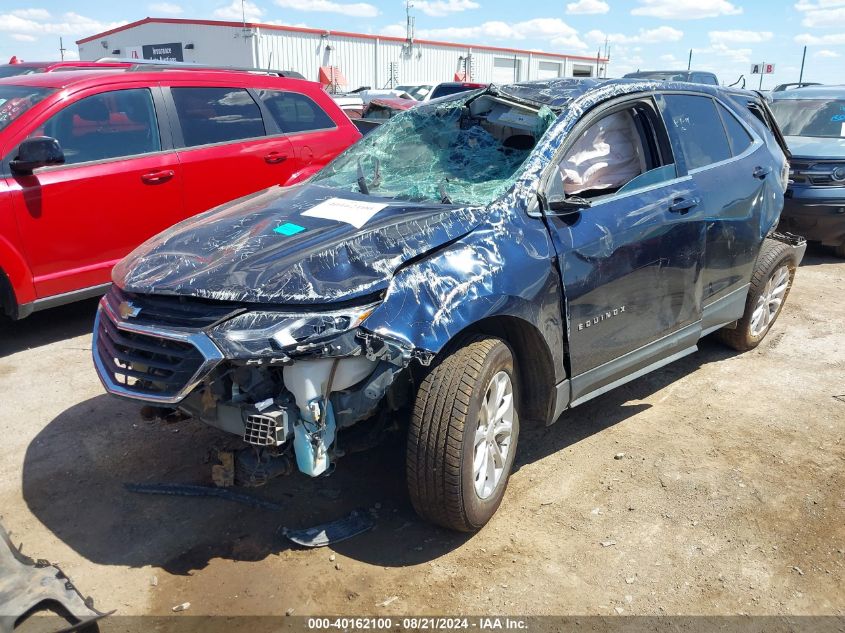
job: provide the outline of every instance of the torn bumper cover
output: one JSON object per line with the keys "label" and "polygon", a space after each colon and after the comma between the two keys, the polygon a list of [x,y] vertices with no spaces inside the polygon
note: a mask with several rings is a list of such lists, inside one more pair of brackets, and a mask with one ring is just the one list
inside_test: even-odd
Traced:
{"label": "torn bumper cover", "polygon": [[[246,444],[274,451],[278,455],[293,450],[299,470],[314,477],[327,471],[331,463],[331,451],[337,432],[376,415],[385,406],[384,399],[399,374],[414,360],[427,366],[434,354],[360,327],[377,303],[326,312],[248,311],[183,299],[129,295],[115,286],[101,301],[95,322],[92,357],[105,390],[120,397],[174,406],[209,424],[242,437]],[[169,320],[161,317],[168,310]]]}
{"label": "torn bumper cover", "polygon": [[24,555],[13,544],[6,530],[0,524],[0,633],[11,633],[21,619],[39,609],[60,606],[63,610],[62,614],[74,625],[93,622],[109,615],[93,609],[93,601],[89,598],[84,598],[66,575],[56,566],[44,560],[34,560]]}

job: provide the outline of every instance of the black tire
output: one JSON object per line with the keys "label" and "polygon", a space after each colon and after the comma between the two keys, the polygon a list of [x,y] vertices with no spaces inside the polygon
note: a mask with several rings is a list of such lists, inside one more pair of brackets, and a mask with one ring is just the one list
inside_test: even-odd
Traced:
{"label": "black tire", "polygon": [[[756,347],[765,337],[781,312],[793,283],[796,267],[792,248],[785,243],[769,239],[764,239],[752,276],[743,317],[738,321],[735,329],[722,329],[716,332],[717,338],[737,351],[747,351]],[[765,328],[753,333],[752,322],[754,313],[770,279],[785,265],[788,269],[788,284],[782,295],[781,302]]]}
{"label": "black tire", "polygon": [[845,258],[845,242],[834,247],[834,251],[835,255],[841,258]]}
{"label": "black tire", "polygon": [[[474,335],[460,342],[460,346],[447,356],[429,372],[418,388],[408,434],[407,449],[407,482],[411,500],[416,511],[421,517],[447,528],[465,532],[477,531],[487,523],[499,507],[505,492],[516,452],[519,429],[518,412],[519,395],[512,352],[506,343],[500,339],[483,335]],[[510,380],[513,406],[510,441],[498,482],[483,499],[477,491],[474,473],[475,441],[485,396],[492,380],[503,371]]]}

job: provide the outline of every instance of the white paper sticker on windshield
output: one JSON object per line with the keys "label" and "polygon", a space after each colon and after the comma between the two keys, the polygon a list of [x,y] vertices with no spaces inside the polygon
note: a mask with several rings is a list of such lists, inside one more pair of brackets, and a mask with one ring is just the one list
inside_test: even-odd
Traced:
{"label": "white paper sticker on windshield", "polygon": [[330,198],[305,211],[300,215],[348,223],[360,229],[376,214],[389,205],[356,200],[336,198]]}

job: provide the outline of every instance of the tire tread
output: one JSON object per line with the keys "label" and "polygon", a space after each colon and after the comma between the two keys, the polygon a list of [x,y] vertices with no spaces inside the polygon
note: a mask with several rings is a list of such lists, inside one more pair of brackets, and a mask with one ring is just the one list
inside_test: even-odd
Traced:
{"label": "tire tread", "polygon": [[423,517],[442,526],[460,531],[471,531],[480,527],[472,525],[465,514],[462,494],[461,445],[475,385],[483,370],[485,357],[502,341],[476,333],[460,341],[460,347],[431,370],[419,385],[409,427],[406,470],[409,492],[414,509]]}

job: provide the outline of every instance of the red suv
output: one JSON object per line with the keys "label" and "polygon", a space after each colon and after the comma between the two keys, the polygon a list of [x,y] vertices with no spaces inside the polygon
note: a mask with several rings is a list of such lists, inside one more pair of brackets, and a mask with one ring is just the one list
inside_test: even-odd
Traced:
{"label": "red suv", "polygon": [[0,79],[0,307],[10,318],[23,318],[32,312],[101,293],[109,284],[112,265],[145,240],[181,220],[231,200],[276,185],[290,185],[307,178],[361,136],[356,128],[317,83],[246,72],[160,69],[140,70],[106,70],[41,73]]}

